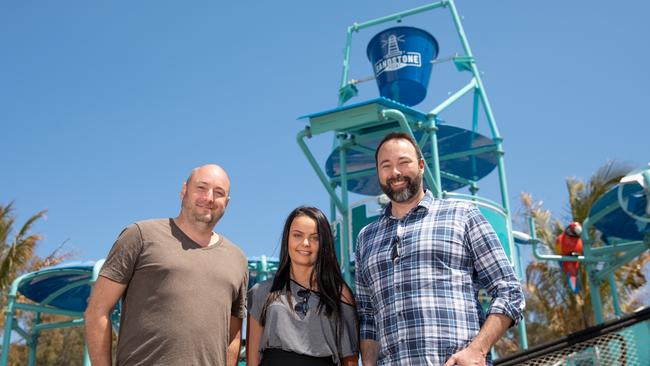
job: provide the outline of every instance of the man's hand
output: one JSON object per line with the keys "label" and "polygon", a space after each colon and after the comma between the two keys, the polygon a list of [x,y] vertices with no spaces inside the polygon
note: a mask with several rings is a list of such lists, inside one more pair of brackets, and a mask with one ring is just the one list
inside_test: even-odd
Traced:
{"label": "man's hand", "polygon": [[478,365],[485,365],[487,354],[492,346],[500,339],[513,322],[513,320],[507,316],[502,314],[490,314],[477,335],[468,347],[454,354],[443,366],[450,366],[457,365],[461,366]]}
{"label": "man's hand", "polygon": [[470,345],[470,346],[454,354],[443,366],[452,366],[456,365],[461,366],[484,366],[486,363],[486,354],[482,353],[479,349],[475,348]]}

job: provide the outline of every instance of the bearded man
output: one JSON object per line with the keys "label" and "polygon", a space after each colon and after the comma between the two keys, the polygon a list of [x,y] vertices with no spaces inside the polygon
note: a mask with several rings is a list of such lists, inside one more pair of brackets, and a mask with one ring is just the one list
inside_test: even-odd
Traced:
{"label": "bearded man", "polygon": [[116,359],[116,365],[211,365],[235,366],[239,355],[242,321],[245,311],[248,275],[247,260],[242,251],[221,234],[217,234],[213,229],[224,213],[230,199],[230,181],[224,169],[217,165],[209,164],[194,169],[180,191],[181,209],[177,217],[136,222],[124,229],[113,246],[99,274],[85,313],[86,335],[89,353],[93,366],[112,366],[110,314],[118,300],[123,298]]}
{"label": "bearded man", "polygon": [[[380,187],[391,200],[378,220],[363,228],[358,237],[356,255],[356,300],[360,324],[361,349],[363,365],[491,365],[489,350],[510,326],[515,324],[521,319],[524,306],[523,292],[495,232],[474,204],[456,200],[436,199],[423,185],[424,160],[416,143],[409,135],[402,133],[390,133],[379,143],[375,156]],[[478,292],[483,287],[493,297],[486,318],[478,299]]]}

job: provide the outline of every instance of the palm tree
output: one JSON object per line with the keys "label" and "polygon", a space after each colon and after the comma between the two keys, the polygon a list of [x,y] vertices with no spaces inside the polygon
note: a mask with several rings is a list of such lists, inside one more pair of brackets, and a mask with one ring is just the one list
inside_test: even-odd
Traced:
{"label": "palm tree", "polygon": [[13,214],[13,202],[6,205],[0,204],[0,291],[4,292],[19,273],[29,268],[34,255],[34,248],[41,239],[41,235],[30,233],[34,223],[45,215],[46,210],[43,210],[30,217],[22,226],[15,235],[12,236],[16,218]]}
{"label": "palm tree", "polygon": [[[573,293],[565,280],[563,272],[556,262],[541,262],[537,261],[528,265],[526,269],[527,325],[530,345],[543,343],[585,328],[595,324],[591,308],[591,301],[584,266],[580,271],[581,291],[577,294]],[[568,178],[566,182],[569,198],[569,214],[565,221],[583,222],[588,216],[590,209],[597,200],[631,170],[628,166],[615,162],[606,162],[586,183],[577,178]],[[535,222],[537,237],[548,246],[547,250],[553,252],[556,238],[563,230],[565,225],[542,206],[542,202],[535,202],[530,194],[522,192],[521,197],[525,217],[532,217]],[[621,305],[625,313],[640,305],[632,298],[633,293],[646,282],[643,272],[644,265],[650,261],[650,255],[646,254],[627,264],[616,272],[615,276],[618,286]],[[601,298],[608,299],[608,284],[600,287]],[[613,312],[612,302],[605,304],[605,311]]]}
{"label": "palm tree", "polygon": [[[0,289],[3,300],[13,280],[19,275],[57,264],[70,256],[69,253],[59,253],[61,246],[46,257],[41,257],[34,254],[34,249],[42,237],[38,234],[31,233],[34,223],[39,219],[44,217],[46,210],[42,210],[29,218],[14,235],[14,227],[17,219],[13,213],[13,202],[6,205],[0,205]],[[60,365],[81,365],[82,361],[83,339],[81,328],[64,328],[45,331],[39,338],[39,344],[37,356],[37,364]],[[27,348],[24,343],[15,342],[9,350],[10,364],[27,364]],[[41,319],[46,322],[70,320],[63,316],[43,314]],[[32,314],[18,313],[21,322],[29,324],[33,319]],[[0,329],[4,327],[4,317],[0,317]],[[0,308],[4,309],[5,301]]]}

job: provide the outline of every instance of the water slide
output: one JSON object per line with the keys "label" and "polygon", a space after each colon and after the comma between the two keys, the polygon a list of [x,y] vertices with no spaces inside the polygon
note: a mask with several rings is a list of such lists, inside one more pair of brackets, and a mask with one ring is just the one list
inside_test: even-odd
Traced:
{"label": "water slide", "polygon": [[650,233],[650,166],[632,172],[621,179],[619,183],[608,191],[594,203],[589,213],[589,221],[601,234],[603,240],[608,244],[615,243],[647,240],[646,235]]}

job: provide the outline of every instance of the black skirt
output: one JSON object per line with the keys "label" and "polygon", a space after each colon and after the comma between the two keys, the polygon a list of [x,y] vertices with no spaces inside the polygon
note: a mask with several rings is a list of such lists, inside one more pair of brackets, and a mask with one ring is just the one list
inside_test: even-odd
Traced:
{"label": "black skirt", "polygon": [[280,349],[271,348],[263,350],[260,366],[303,366],[307,365],[312,366],[336,366],[331,357],[315,357],[282,350]]}

